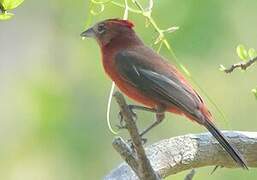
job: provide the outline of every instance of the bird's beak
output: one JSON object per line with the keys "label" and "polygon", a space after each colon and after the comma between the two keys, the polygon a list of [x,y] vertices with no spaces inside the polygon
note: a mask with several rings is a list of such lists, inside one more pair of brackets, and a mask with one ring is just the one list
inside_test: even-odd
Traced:
{"label": "bird's beak", "polygon": [[95,36],[95,32],[94,32],[93,28],[90,28],[80,34],[81,37],[83,38],[90,37],[94,37]]}

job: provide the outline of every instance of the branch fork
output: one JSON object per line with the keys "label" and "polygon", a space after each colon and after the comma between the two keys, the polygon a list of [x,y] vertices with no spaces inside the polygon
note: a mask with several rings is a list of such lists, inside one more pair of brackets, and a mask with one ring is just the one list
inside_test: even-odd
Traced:
{"label": "branch fork", "polygon": [[[219,166],[229,168],[238,168],[237,164],[229,157],[210,133],[192,134],[185,135],[162,140],[149,146],[144,149],[134,117],[133,113],[127,104],[122,93],[116,92],[114,96],[121,110],[121,112],[124,118],[125,124],[132,141],[132,147],[120,137],[115,138],[112,144],[114,148],[124,160],[125,162],[121,164],[116,168],[111,171],[108,175],[103,178],[106,180],[159,180],[173,174],[175,174],[183,171],[206,166]],[[228,138],[231,143],[235,145],[245,158],[249,167],[257,167],[257,132],[224,131],[223,130],[224,135]],[[191,180],[195,173],[193,169],[185,178],[187,180]]]}
{"label": "branch fork", "polygon": [[159,175],[154,171],[145,153],[145,151],[141,140],[142,140],[135,122],[133,113],[127,104],[123,95],[119,92],[114,92],[114,96],[119,106],[121,111],[120,111],[122,115],[125,122],[125,126],[129,132],[134,150],[129,147],[122,138],[116,138],[113,143],[113,146],[121,156],[130,166],[141,180],[159,180],[161,179]]}

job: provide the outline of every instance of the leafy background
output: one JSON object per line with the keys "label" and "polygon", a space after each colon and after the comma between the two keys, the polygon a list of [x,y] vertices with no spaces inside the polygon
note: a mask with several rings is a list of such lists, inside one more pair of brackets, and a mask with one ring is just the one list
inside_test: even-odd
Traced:
{"label": "leafy background", "polygon": [[[111,146],[113,136],[108,130],[105,119],[107,100],[111,82],[103,73],[98,45],[92,40],[82,41],[79,35],[85,28],[85,23],[88,16],[88,1],[49,0],[45,1],[26,1],[18,8],[14,10],[16,15],[10,21],[0,21],[0,146],[0,178],[8,180],[65,180],[100,179],[122,161],[118,155]],[[249,68],[246,72],[235,71],[231,76],[218,71],[219,64],[229,65],[239,60],[235,52],[236,45],[242,43],[256,48],[257,29],[256,20],[257,1],[253,0],[242,1],[238,0],[208,0],[159,0],[154,3],[153,16],[164,29],[173,25],[180,26],[180,30],[168,35],[168,39],[181,62],[187,65],[195,78],[227,115],[229,120],[228,125],[217,117],[217,124],[224,129],[232,129],[250,131],[257,131],[257,120],[256,102],[250,90],[256,86],[256,67]],[[165,138],[190,133],[197,133],[205,130],[184,118],[173,115],[167,115],[166,121],[148,135],[149,143]],[[212,166],[197,170],[196,179],[253,179],[257,178],[257,172],[254,168],[248,172],[237,169],[222,169],[210,176]],[[135,22],[137,32],[148,45],[152,44],[156,36],[152,28],[145,28],[143,18],[137,15],[129,14],[129,18]],[[107,18],[116,17],[122,17],[123,13],[121,9],[107,4],[105,11],[99,16],[93,18],[94,22]],[[139,123],[141,127],[146,126],[154,116],[147,113],[139,113]],[[112,112],[113,125],[117,122],[117,108],[114,102]],[[169,52],[162,48],[161,54],[172,61]],[[175,175],[168,179],[182,179],[186,172]],[[210,109],[217,114],[210,104]]]}

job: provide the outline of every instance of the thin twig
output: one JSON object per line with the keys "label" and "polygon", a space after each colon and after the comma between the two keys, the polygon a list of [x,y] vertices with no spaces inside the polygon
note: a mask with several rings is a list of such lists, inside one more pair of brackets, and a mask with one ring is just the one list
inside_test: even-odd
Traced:
{"label": "thin twig", "polygon": [[145,151],[142,144],[142,140],[139,134],[139,132],[134,119],[133,114],[127,104],[124,97],[121,93],[117,92],[113,94],[119,106],[125,122],[126,123],[126,127],[130,135],[132,142],[133,146],[135,149],[138,164],[137,173],[141,180],[160,180],[160,179],[159,175],[155,173],[145,153]]}
{"label": "thin twig", "polygon": [[225,73],[229,73],[233,72],[236,68],[242,68],[240,69],[245,70],[257,61],[257,57],[254,58],[246,62],[242,62],[234,64],[229,68],[225,69],[224,71]]}

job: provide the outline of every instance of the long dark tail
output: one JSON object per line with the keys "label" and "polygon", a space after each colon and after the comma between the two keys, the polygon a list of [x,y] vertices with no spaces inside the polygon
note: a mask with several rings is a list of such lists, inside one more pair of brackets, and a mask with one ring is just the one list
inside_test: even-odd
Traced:
{"label": "long dark tail", "polygon": [[209,120],[205,120],[203,125],[208,129],[210,133],[214,136],[221,145],[233,159],[234,161],[244,169],[248,169],[246,162],[238,150],[230,144],[226,138],[221,132],[221,131],[217,129],[213,123]]}

